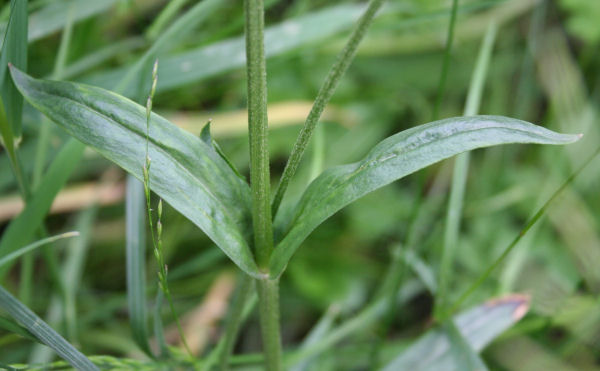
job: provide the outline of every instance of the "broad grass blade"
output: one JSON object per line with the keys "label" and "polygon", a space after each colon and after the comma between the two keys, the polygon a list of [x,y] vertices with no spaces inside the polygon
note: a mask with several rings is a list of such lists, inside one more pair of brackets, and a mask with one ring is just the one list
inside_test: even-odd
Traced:
{"label": "broad grass blade", "polygon": [[69,343],[60,335],[28,308],[21,303],[0,285],[0,307],[8,313],[42,342],[52,349],[62,358],[68,362],[74,367],[79,370],[99,370],[91,361]]}
{"label": "broad grass blade", "polygon": [[[219,74],[245,65],[245,44],[243,36],[222,41],[171,56],[161,58],[158,72],[162,79],[156,91],[166,91],[197,82],[205,78]],[[270,57],[284,53],[304,45],[324,39],[352,26],[365,9],[363,5],[354,5],[344,4],[285,21],[279,24],[265,29],[265,55]],[[82,81],[90,84],[106,88],[111,88],[117,85],[130,70],[132,66],[125,66],[112,71],[107,71],[91,76]],[[127,87],[123,94],[129,96],[135,92],[135,85]]]}
{"label": "broad grass blade", "polygon": [[[111,9],[118,0],[103,0],[99,1],[79,0],[57,0],[49,2],[39,10],[31,14],[29,18],[28,36],[27,40],[30,42],[38,40],[62,29],[68,21],[65,15],[71,7],[73,10],[73,20],[75,23]],[[5,22],[0,25],[0,34],[5,34],[7,26]],[[26,1],[17,0],[17,2],[24,2]]]}
{"label": "broad grass blade", "polygon": [[146,354],[152,355],[149,344],[147,304],[146,295],[146,276],[145,272],[146,246],[146,228],[145,209],[146,207],[143,184],[130,174],[127,178],[126,203],[126,262],[128,307],[131,329],[134,340]]}

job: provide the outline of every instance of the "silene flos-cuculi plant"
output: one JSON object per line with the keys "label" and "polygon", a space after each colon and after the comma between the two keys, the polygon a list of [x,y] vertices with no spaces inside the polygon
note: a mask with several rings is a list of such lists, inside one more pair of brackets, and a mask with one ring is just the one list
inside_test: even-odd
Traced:
{"label": "silene flos-cuculi plant", "polygon": [[[243,312],[245,294],[256,285],[265,367],[269,370],[283,370],[279,307],[279,280],[292,256],[314,229],[339,210],[368,193],[437,162],[474,149],[509,143],[566,144],[578,141],[579,135],[560,134],[521,120],[498,116],[480,116],[466,109],[465,116],[448,118],[413,127],[383,140],[360,161],[327,169],[310,183],[297,203],[288,210],[280,210],[288,185],[294,174],[324,109],[349,65],[372,20],[383,4],[383,0],[371,0],[325,80],[293,147],[278,186],[272,192],[269,169],[266,60],[263,41],[264,11],[262,0],[244,0],[245,20],[250,177],[249,183],[232,164],[211,137],[209,124],[198,137],[184,131],[157,114],[151,113],[152,97],[160,71],[154,69],[151,94],[145,107],[114,92],[83,84],[35,79],[23,72],[24,65],[16,63],[9,68],[14,85],[28,102],[78,141],[94,149],[136,178],[143,182],[154,252],[159,264],[159,285],[166,299],[171,303],[167,280],[168,272],[162,254],[160,214],[163,200],[198,226],[239,268],[248,278],[241,283],[242,299],[234,306],[216,359],[209,361],[226,369]],[[96,369],[95,365],[65,343],[59,354],[78,369]],[[150,191],[162,198],[157,210],[159,221],[154,225]],[[444,303],[436,318],[441,322],[452,313],[452,307]],[[153,53],[149,53],[141,65],[151,64]],[[47,336],[55,339],[49,327]],[[27,309],[15,306],[15,311]]]}

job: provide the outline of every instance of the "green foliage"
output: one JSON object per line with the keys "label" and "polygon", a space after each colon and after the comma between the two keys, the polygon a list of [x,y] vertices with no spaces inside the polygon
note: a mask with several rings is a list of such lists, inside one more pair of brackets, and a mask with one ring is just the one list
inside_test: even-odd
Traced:
{"label": "green foliage", "polygon": [[[0,241],[0,256],[4,256],[20,248],[29,242],[47,214],[56,195],[65,184],[72,169],[77,164],[72,162],[73,158],[78,156],[84,151],[84,146],[75,140],[70,140],[61,150],[57,155],[55,160],[42,179],[42,184],[44,184],[44,188],[34,194],[18,217],[13,220],[4,232]],[[0,277],[4,276],[10,264],[0,268]]]}
{"label": "green foliage", "polygon": [[[160,116],[152,114],[149,135],[149,153],[154,169],[149,181],[151,189],[196,224],[222,248],[234,262],[251,275],[259,275],[245,239],[249,206],[249,189],[218,154],[198,138],[178,128]],[[71,83],[53,82],[34,79],[15,69],[11,69],[17,85],[29,102],[65,128],[70,134],[118,164],[139,179],[143,179],[143,163],[145,156],[146,109],[125,98],[99,88]]]}
{"label": "green foliage", "polygon": [[[6,151],[0,153],[0,190],[10,193],[0,197],[0,221],[7,221],[0,238],[0,277],[6,290],[0,297],[0,367],[23,369],[66,369],[69,362],[52,360],[57,355],[84,367],[107,369],[293,369],[536,369],[549,362],[563,369],[593,368],[597,352],[599,275],[594,267],[600,246],[597,188],[600,168],[591,155],[598,146],[597,101],[599,60],[592,22],[595,4],[577,1],[497,0],[370,2],[246,0],[246,7],[231,1],[158,1],[14,0],[0,9],[1,61],[11,63],[9,52],[28,50],[27,71],[21,63],[12,72],[21,92],[13,89],[11,99],[25,97],[21,145],[13,139],[14,105],[3,96],[0,106],[0,127]],[[152,59],[160,58],[160,83],[145,107],[134,103],[146,100]],[[585,133],[583,141],[573,146],[513,146],[467,151],[507,143],[565,144],[579,138],[554,132]],[[73,228],[82,234],[62,248],[36,248]],[[33,79],[26,74],[88,83],[64,83]],[[451,117],[465,115],[418,126],[410,124],[430,121],[432,116]],[[274,197],[269,188],[277,176],[283,180]],[[495,29],[490,24],[498,25],[498,48],[491,54]],[[458,154],[454,173],[448,159]],[[544,125],[555,132],[505,115]],[[307,149],[310,161],[299,161]],[[17,291],[20,304],[7,291]],[[513,292],[531,292],[528,299]],[[5,81],[13,81],[3,67]]]}
{"label": "green foliage", "polygon": [[[527,297],[506,297],[498,301],[476,307],[455,317],[453,321],[467,343],[476,351],[480,351],[495,338],[521,318],[529,303]],[[474,367],[466,367],[456,358],[452,356],[452,349],[455,344],[455,336],[451,334],[452,330],[436,329],[427,333],[386,366],[383,370],[387,371],[408,369],[421,371],[428,370],[463,370],[472,369],[481,370],[480,366]]]}
{"label": "green foliage", "polygon": [[7,312],[42,342],[54,350],[74,367],[80,370],[100,370],[94,364],[43,321],[29,309],[21,303],[0,285],[0,307]]}
{"label": "green foliage", "polygon": [[373,148],[365,158],[358,162],[329,169],[312,182],[305,192],[295,209],[294,215],[283,238],[277,245],[271,264],[271,273],[275,278],[282,273],[287,263],[302,241],[321,223],[346,205],[366,194],[432,164],[460,153],[478,148],[509,143],[567,144],[578,140],[580,136],[559,134],[523,121],[497,116],[473,116],[446,119],[415,127],[388,138]]}
{"label": "green foliage", "polygon": [[578,0],[560,0],[560,6],[569,12],[570,16],[567,22],[568,29],[575,35],[589,43],[594,44],[598,43],[600,40],[600,27],[597,21],[600,16],[600,3],[596,1]]}
{"label": "green foliage", "polygon": [[28,23],[27,4],[27,0],[11,0],[11,8],[10,17],[2,46],[2,52],[0,58],[0,93],[6,111],[6,115],[16,142],[20,142],[22,129],[22,113],[23,99],[17,90],[11,78],[7,78],[9,63],[23,70],[27,70],[27,29]]}

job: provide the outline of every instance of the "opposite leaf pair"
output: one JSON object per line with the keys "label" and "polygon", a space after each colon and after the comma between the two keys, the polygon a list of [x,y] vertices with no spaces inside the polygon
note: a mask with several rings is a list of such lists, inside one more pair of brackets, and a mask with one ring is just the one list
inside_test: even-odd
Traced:
{"label": "opposite leaf pair", "polygon": [[[281,241],[277,241],[270,265],[270,274],[274,279],[280,275],[298,247],[315,228],[340,209],[368,193],[434,163],[472,149],[510,143],[567,144],[580,139],[579,135],[560,134],[526,122],[501,116],[472,116],[446,119],[415,127],[390,137],[375,146],[363,160],[353,164],[338,166],[325,171],[311,183],[295,208],[291,222],[275,227],[285,232]],[[173,207],[197,225],[246,273],[257,278],[263,276],[257,267],[249,244],[251,199],[249,187],[213,143],[207,131],[203,132],[202,139],[182,130],[158,115],[152,113],[149,131],[149,151],[153,169],[150,179],[150,188]],[[142,180],[142,165],[145,157],[146,139],[146,113],[144,107],[116,94],[99,88],[75,83],[46,81],[34,79],[14,68],[10,68],[13,78],[20,91],[31,104],[63,128],[71,135],[97,151],[136,177]]]}

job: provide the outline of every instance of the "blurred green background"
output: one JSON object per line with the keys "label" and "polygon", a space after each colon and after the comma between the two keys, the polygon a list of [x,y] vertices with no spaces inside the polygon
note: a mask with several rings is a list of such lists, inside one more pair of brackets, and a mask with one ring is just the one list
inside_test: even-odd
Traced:
{"label": "blurred green background", "polygon": [[[586,134],[579,143],[565,147],[512,145],[476,151],[472,154],[460,237],[451,282],[451,297],[455,299],[494,261],[532,215],[599,144],[598,110],[600,106],[600,2],[596,0],[460,0],[453,48],[439,118],[461,115],[481,40],[491,20],[499,26],[479,113],[516,117],[557,131]],[[404,260],[401,284],[407,293],[405,303],[371,326],[321,356],[311,369],[370,369],[392,358],[431,326],[432,296],[427,285],[437,279],[452,162],[448,160],[370,194],[343,210],[316,229],[293,258],[280,286],[284,346],[298,344],[324,313],[334,311],[339,322],[368,305],[395,255]],[[532,297],[528,314],[482,353],[491,370],[600,370],[600,161],[596,160],[571,184],[499,268],[465,303],[466,308],[508,293],[526,293]],[[86,354],[106,354],[121,357],[142,357],[132,338],[128,322],[125,271],[124,171],[88,150],[58,197],[44,223],[50,234],[78,229],[83,236],[54,244],[60,271],[74,296],[74,312],[65,315],[52,274],[39,251],[34,253],[31,265],[17,264],[3,284]],[[384,137],[433,119],[450,12],[451,0],[389,0],[367,35],[322,120],[321,147],[312,143],[284,202],[293,203],[318,169],[356,161]],[[225,0],[205,22],[160,50],[158,88],[153,110],[197,135],[208,118],[212,118],[213,132],[223,149],[242,172],[248,175],[248,150],[245,113],[246,85],[243,56],[243,8],[239,1]],[[125,72],[167,27],[196,2],[182,0],[171,18],[159,19],[167,0],[30,0],[30,16],[28,73],[39,78],[52,76],[64,26],[71,18],[74,28],[61,78],[113,89]],[[266,0],[270,145],[273,181],[278,179],[300,127],[325,76],[365,5],[356,1]],[[166,205],[163,219],[165,249],[172,295],[200,355],[217,340],[236,278],[235,266],[193,224]],[[34,160],[42,116],[26,105],[21,153],[28,175],[48,165],[68,135],[50,124],[50,146],[41,165]],[[54,355],[30,341],[0,328],[0,363],[49,362]],[[20,211],[19,198],[6,153],[0,152],[0,233]],[[260,351],[258,318],[252,314],[236,346],[236,353]],[[155,296],[155,259],[148,251],[148,302]],[[0,9],[0,31],[5,29],[10,8],[5,1]],[[166,308],[164,315],[167,337],[177,340]],[[139,80],[126,87],[129,97],[138,97]]]}

